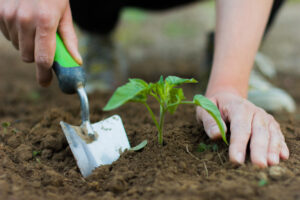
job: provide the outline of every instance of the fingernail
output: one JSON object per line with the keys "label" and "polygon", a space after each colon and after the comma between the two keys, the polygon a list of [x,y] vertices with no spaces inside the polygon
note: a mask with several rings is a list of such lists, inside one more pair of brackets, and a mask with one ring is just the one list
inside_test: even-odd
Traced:
{"label": "fingernail", "polygon": [[279,156],[277,154],[273,153],[272,152],[269,156],[270,160],[271,160],[272,164],[278,164],[279,162]]}
{"label": "fingernail", "polygon": [[287,148],[283,148],[282,153],[283,160],[284,159],[288,159],[289,155],[289,152]]}
{"label": "fingernail", "polygon": [[75,61],[80,65],[84,64],[83,63],[82,57],[81,56],[79,52],[77,51],[76,50]]}
{"label": "fingernail", "polygon": [[219,137],[220,133],[219,135],[220,130],[219,132],[219,127],[218,126],[214,126],[210,128],[208,132],[209,132],[209,136],[213,139]]}
{"label": "fingernail", "polygon": [[83,61],[83,60],[79,52],[78,48],[74,48],[76,47],[72,48],[74,49],[73,54],[74,60],[80,65],[82,65]]}
{"label": "fingernail", "polygon": [[267,163],[266,159],[264,158],[260,158],[258,161],[257,165],[262,168],[264,168],[268,166]]}
{"label": "fingernail", "polygon": [[240,164],[242,164],[244,161],[244,156],[242,152],[238,152],[236,155],[236,161]]}

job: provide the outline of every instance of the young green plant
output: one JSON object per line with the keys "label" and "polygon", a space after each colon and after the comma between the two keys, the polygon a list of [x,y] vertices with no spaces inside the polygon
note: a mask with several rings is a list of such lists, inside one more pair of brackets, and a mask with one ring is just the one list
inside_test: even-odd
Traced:
{"label": "young green plant", "polygon": [[[220,130],[223,139],[226,144],[228,144],[226,138],[224,128],[219,110],[210,100],[203,96],[198,94],[194,96],[193,101],[186,101],[182,88],[177,87],[185,83],[197,83],[196,79],[187,79],[181,78],[174,76],[169,76],[164,80],[162,75],[160,79],[157,83],[147,83],[143,80],[139,79],[129,79],[129,82],[124,85],[119,87],[114,93],[106,105],[103,109],[105,111],[113,110],[123,105],[128,102],[136,102],[144,104],[149,112],[152,119],[157,129],[158,133],[158,143],[162,145],[163,143],[163,139],[164,121],[166,113],[174,114],[180,104],[191,104],[202,107],[204,109],[213,117],[217,124]],[[156,99],[160,106],[159,118],[157,118],[150,107],[147,102],[149,95]]]}

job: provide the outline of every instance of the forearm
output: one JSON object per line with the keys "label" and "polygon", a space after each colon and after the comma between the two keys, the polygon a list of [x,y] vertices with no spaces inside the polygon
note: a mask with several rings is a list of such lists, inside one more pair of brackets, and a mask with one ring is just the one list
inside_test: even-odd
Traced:
{"label": "forearm", "polygon": [[250,0],[252,1],[244,0],[217,0],[217,16],[216,33],[214,57],[212,70],[206,94],[209,96],[214,94],[219,91],[226,90],[230,90],[237,93],[243,97],[247,97],[248,83],[251,69],[253,65],[254,59],[262,37],[267,21],[273,0]]}

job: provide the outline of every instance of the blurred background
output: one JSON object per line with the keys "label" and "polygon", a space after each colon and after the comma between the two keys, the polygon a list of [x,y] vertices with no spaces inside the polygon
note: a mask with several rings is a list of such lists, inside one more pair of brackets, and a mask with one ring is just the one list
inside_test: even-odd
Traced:
{"label": "blurred background", "polygon": [[[174,75],[186,77],[196,77],[201,80],[200,89],[203,93],[207,80],[210,67],[207,63],[207,52],[208,34],[214,30],[215,20],[215,8],[214,1],[206,1],[204,2],[194,3],[164,11],[154,12],[148,12],[141,10],[130,8],[124,9],[116,30],[114,31],[113,38],[115,42],[121,50],[124,58],[128,66],[129,77],[138,77],[143,78],[149,81],[156,81],[160,75]],[[279,87],[287,90],[298,102],[300,101],[299,84],[298,78],[300,73],[300,20],[300,0],[291,0],[286,2],[280,11],[268,35],[262,44],[260,51],[271,59],[278,73],[276,77],[270,80],[274,84]],[[22,62],[19,54],[1,34],[0,39],[0,74],[1,84],[0,91],[2,95],[12,93],[24,94],[30,98],[37,99],[45,93],[51,96],[51,91],[58,90],[56,80],[49,91],[38,86],[35,80],[35,70],[33,64],[27,64]]]}

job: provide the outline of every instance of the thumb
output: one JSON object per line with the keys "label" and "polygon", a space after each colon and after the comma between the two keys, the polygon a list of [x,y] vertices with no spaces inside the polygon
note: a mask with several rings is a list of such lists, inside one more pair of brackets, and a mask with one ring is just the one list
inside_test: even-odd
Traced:
{"label": "thumb", "polygon": [[68,5],[58,27],[58,31],[65,45],[69,52],[76,62],[80,65],[82,65],[82,58],[79,52],[78,47],[78,41],[75,30],[73,24],[72,16],[70,6]]}
{"label": "thumb", "polygon": [[[221,134],[219,127],[214,119],[207,111],[200,107],[197,107],[196,114],[197,121],[200,123],[202,122],[203,123],[204,129],[207,135],[212,139],[218,139],[222,137]],[[222,119],[223,126],[224,124],[225,133],[227,132],[227,128],[225,123]]]}

